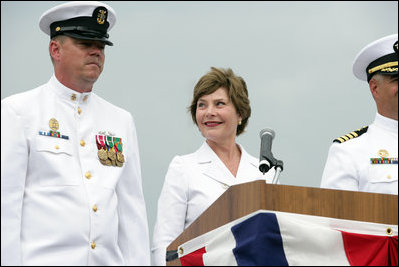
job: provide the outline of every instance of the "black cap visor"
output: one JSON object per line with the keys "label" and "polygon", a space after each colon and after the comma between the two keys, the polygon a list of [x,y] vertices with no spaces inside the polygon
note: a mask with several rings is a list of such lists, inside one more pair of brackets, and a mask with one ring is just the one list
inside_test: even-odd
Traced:
{"label": "black cap visor", "polygon": [[78,39],[88,40],[99,41],[105,43],[106,45],[113,46],[113,43],[104,37],[99,37],[83,35],[76,32],[63,32],[60,34],[64,35]]}

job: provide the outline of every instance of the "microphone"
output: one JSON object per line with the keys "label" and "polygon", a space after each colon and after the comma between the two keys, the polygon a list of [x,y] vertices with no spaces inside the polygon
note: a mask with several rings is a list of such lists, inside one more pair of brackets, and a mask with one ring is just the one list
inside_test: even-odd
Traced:
{"label": "microphone", "polygon": [[273,156],[272,151],[271,153],[272,140],[274,139],[275,133],[272,129],[264,128],[266,129],[261,130],[260,135],[261,141],[259,169],[264,175],[271,168],[276,165],[276,160]]}

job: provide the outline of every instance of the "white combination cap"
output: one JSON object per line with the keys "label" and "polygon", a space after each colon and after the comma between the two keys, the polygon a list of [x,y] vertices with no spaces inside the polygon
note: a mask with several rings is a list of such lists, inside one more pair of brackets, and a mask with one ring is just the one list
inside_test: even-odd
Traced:
{"label": "white combination cap", "polygon": [[373,75],[378,73],[386,75],[398,75],[398,33],[381,38],[369,44],[360,51],[355,58],[353,65],[353,72],[356,77],[361,80],[367,81],[369,82]]}
{"label": "white combination cap", "polygon": [[109,45],[113,45],[113,43],[108,40],[108,32],[114,25],[116,21],[116,13],[110,6],[100,2],[94,1],[75,1],[59,5],[52,8],[43,13],[39,20],[39,25],[40,29],[52,38],[58,35],[66,35],[77,39],[94,40],[103,42]]}

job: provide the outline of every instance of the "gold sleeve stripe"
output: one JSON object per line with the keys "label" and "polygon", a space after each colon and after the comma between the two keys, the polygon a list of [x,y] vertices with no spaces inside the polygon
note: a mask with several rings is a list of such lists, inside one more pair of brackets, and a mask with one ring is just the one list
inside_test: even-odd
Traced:
{"label": "gold sleeve stripe", "polygon": [[351,139],[355,138],[350,134],[346,134],[347,137]]}
{"label": "gold sleeve stripe", "polygon": [[355,132],[353,132],[349,133],[352,134],[354,137],[358,137],[358,134]]}
{"label": "gold sleeve stripe", "polygon": [[338,140],[342,143],[346,141],[340,137],[336,139]]}
{"label": "gold sleeve stripe", "polygon": [[369,75],[370,74],[382,69],[387,68],[394,66],[398,66],[398,61],[394,61],[396,62],[389,62],[375,67],[368,70]]}
{"label": "gold sleeve stripe", "polygon": [[345,136],[341,136],[341,138],[345,139],[347,141],[350,139],[348,137],[344,135]]}

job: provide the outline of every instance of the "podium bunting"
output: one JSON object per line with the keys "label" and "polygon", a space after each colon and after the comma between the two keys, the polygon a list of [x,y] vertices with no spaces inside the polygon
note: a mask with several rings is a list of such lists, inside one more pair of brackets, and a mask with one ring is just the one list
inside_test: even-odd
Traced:
{"label": "podium bunting", "polygon": [[309,265],[372,266],[370,265],[390,266],[398,264],[398,225],[391,225],[348,220],[291,213],[259,210],[190,240],[179,246],[177,251],[180,261],[183,266],[195,265],[200,266],[220,265],[241,266],[266,265],[270,266]]}

